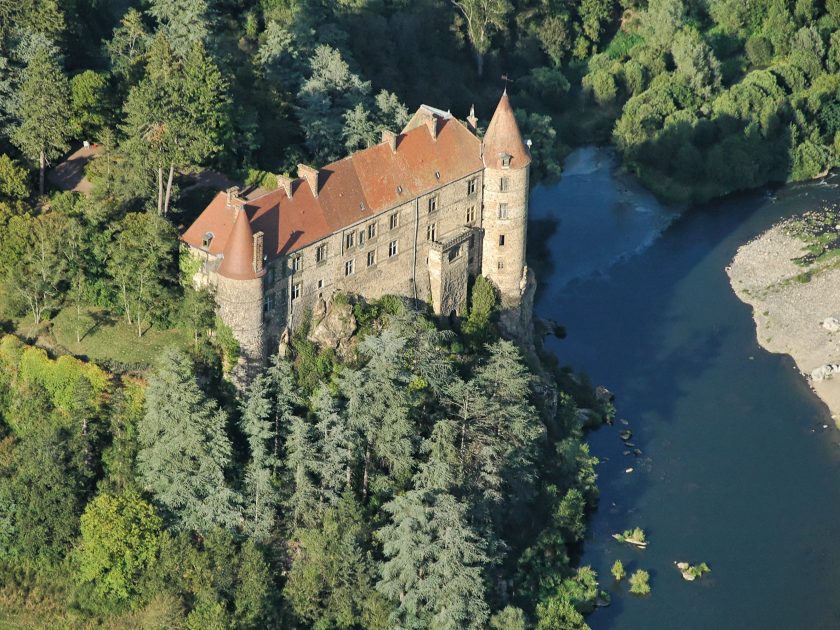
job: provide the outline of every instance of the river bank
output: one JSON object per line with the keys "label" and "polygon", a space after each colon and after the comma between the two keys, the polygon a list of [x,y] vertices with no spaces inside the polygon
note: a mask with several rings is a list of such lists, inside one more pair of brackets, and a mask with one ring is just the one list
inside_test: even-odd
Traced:
{"label": "river bank", "polygon": [[[840,427],[840,375],[832,376],[833,367],[840,363],[840,326],[834,323],[840,316],[840,271],[836,257],[829,255],[813,257],[807,240],[797,233],[801,218],[783,220],[739,248],[727,271],[731,286],[738,298],[752,307],[758,343],[769,352],[790,355],[811,388],[827,406],[834,421]],[[838,231],[833,223],[827,229]]]}

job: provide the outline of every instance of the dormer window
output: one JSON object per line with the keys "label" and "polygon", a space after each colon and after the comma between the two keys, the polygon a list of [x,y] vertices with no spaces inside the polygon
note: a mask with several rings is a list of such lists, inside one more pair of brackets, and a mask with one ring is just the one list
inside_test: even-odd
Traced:
{"label": "dormer window", "polygon": [[510,154],[506,153],[502,153],[500,156],[502,167],[503,168],[509,168],[512,157]]}
{"label": "dormer window", "polygon": [[211,232],[206,232],[202,240],[202,249],[209,249],[213,239],[215,235]]}

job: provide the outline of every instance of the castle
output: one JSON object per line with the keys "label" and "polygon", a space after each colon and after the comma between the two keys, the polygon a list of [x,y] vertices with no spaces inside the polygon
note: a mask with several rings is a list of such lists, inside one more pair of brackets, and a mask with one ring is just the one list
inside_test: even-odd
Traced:
{"label": "castle", "polygon": [[219,193],[180,238],[202,263],[194,281],[214,289],[219,315],[232,330],[241,347],[241,367],[261,365],[283,335],[294,329],[315,306],[324,306],[337,291],[374,299],[390,293],[430,302],[437,315],[460,314],[466,304],[469,278],[482,273],[498,287],[504,309],[518,308],[525,290],[527,271],[525,261],[530,152],[519,131],[506,91],[502,96],[482,140],[476,136],[477,120],[472,111],[465,125],[448,112],[422,105],[399,135],[385,130],[381,143],[318,169],[299,164],[297,178],[278,176],[276,189],[252,198],[241,197],[236,187]]}

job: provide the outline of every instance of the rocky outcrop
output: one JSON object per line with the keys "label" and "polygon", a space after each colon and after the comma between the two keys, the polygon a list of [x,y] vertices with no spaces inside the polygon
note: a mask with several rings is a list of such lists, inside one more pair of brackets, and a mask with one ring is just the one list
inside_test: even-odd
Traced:
{"label": "rocky outcrop", "polygon": [[534,347],[534,325],[533,316],[534,300],[537,284],[535,275],[529,267],[525,267],[520,285],[520,298],[517,304],[508,306],[503,303],[499,318],[499,324],[503,336],[514,341],[531,353],[535,352]]}
{"label": "rocky outcrop", "polygon": [[333,301],[327,306],[322,300],[313,311],[313,326],[308,338],[319,346],[335,349],[340,356],[349,350],[350,341],[357,328],[357,323],[353,314],[352,307],[349,303]]}

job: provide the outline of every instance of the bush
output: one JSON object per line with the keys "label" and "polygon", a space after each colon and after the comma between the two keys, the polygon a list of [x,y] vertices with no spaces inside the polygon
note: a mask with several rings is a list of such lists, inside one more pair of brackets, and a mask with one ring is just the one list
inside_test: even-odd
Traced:
{"label": "bush", "polygon": [[651,591],[649,583],[649,573],[646,571],[641,569],[634,572],[629,579],[631,593],[637,595],[648,595]]}

